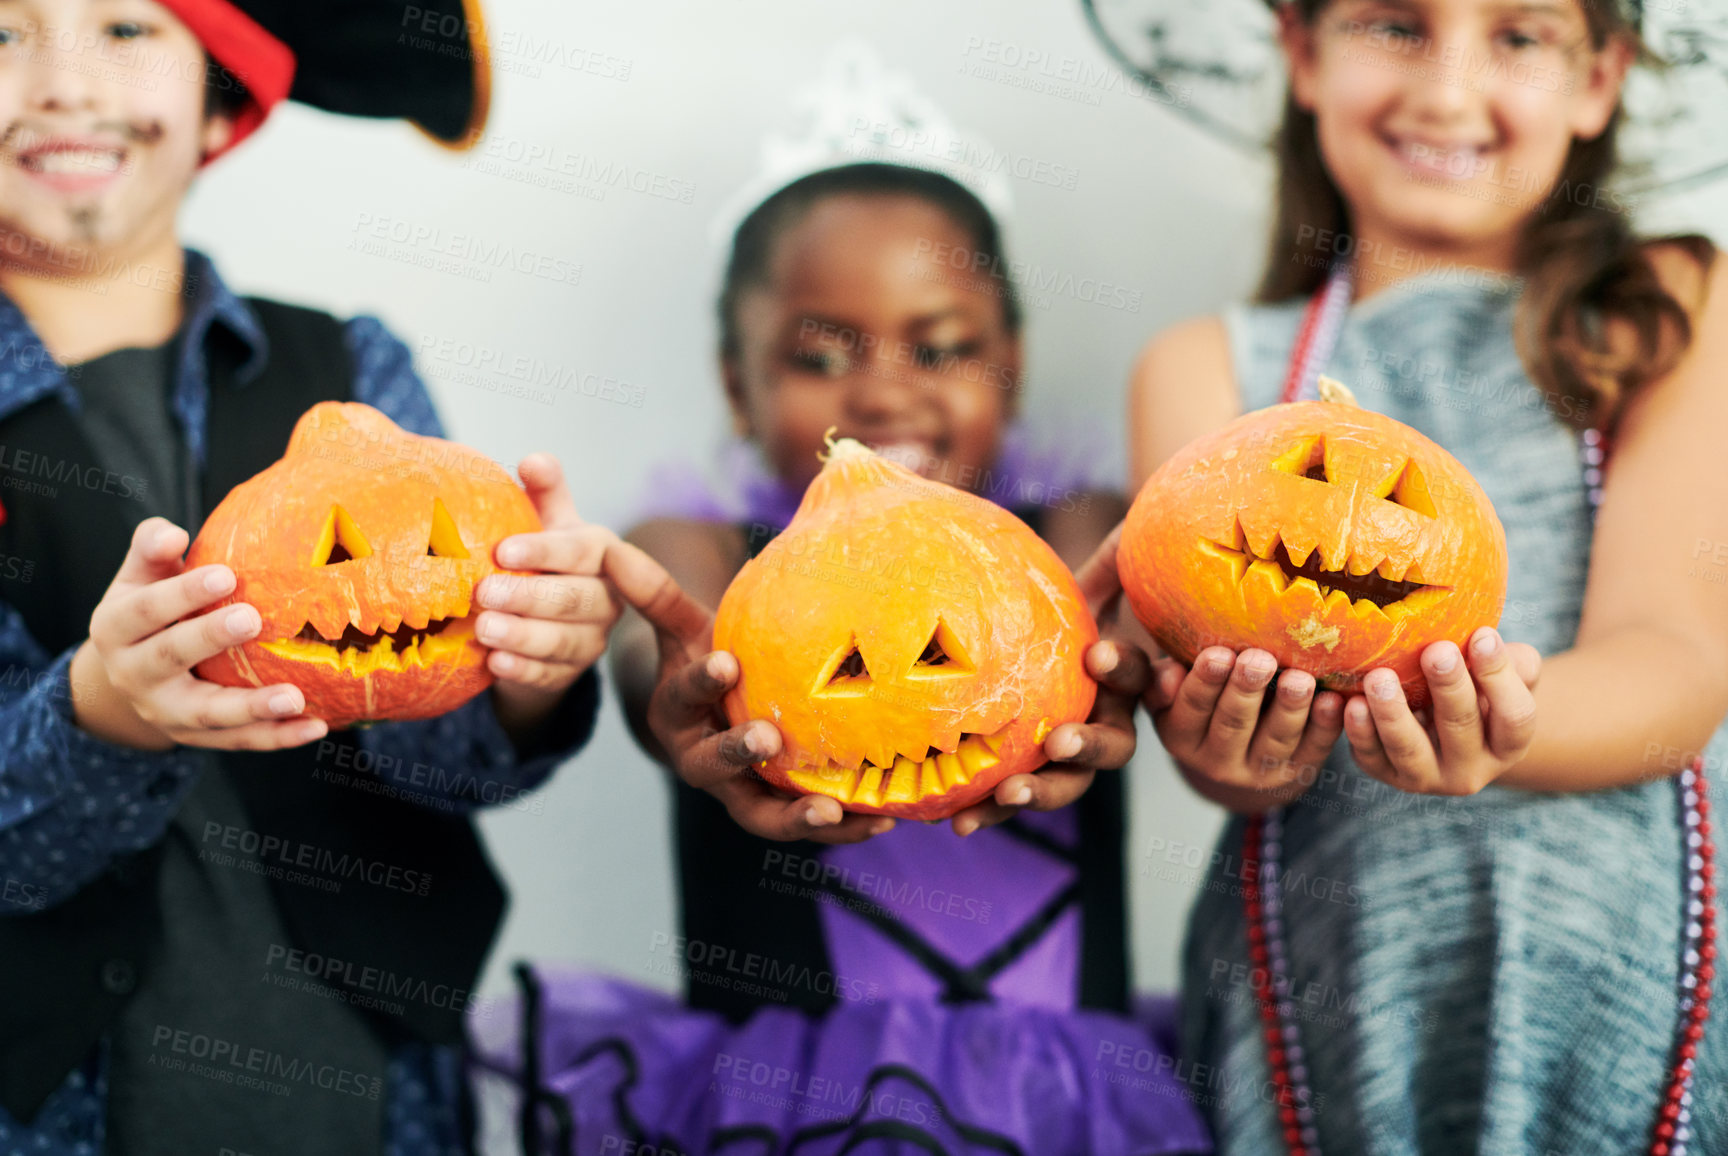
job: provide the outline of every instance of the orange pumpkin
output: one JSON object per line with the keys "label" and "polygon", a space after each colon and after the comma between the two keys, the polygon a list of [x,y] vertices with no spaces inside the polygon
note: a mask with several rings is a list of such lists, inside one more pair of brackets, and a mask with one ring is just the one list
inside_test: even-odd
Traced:
{"label": "orange pumpkin", "polygon": [[1323,400],[1275,405],[1249,414],[1183,448],[1149,478],[1128,514],[1117,564],[1135,614],[1164,649],[1186,665],[1209,645],[1266,649],[1283,665],[1312,672],[1322,688],[1355,693],[1368,670],[1383,666],[1396,671],[1412,706],[1429,698],[1418,657],[1427,644],[1446,639],[1462,646],[1476,629],[1497,624],[1506,594],[1507,552],[1504,531],[1485,493],[1458,460],[1406,424],[1357,406],[1346,388],[1323,378]]}
{"label": "orange pumpkin", "polygon": [[449,711],[488,687],[492,680],[473,632],[472,597],[476,583],[495,571],[492,549],[504,537],[541,528],[529,497],[500,465],[466,446],[408,433],[371,406],[325,401],[298,420],[284,458],[232,490],[210,515],[188,553],[189,566],[222,562],[234,569],[238,586],[225,602],[247,602],[260,612],[263,627],[254,640],[198,664],[200,676],[237,688],[289,682],[304,692],[307,713],[339,728],[358,721],[430,717]]}
{"label": "orange pumpkin", "polygon": [[1087,718],[1097,687],[1083,667],[1083,653],[1097,638],[1096,627],[1071,575],[1053,551],[1016,517],[979,496],[927,479],[847,438],[836,442],[787,529],[737,574],[724,595],[715,622],[714,645],[736,656],[742,676],[724,704],[733,724],[757,717],[775,722],[783,738],[782,751],[758,768],[766,780],[789,792],[829,794],[850,811],[923,819],[943,819],[990,794],[1003,779],[1045,764],[1042,743],[1054,726]]}

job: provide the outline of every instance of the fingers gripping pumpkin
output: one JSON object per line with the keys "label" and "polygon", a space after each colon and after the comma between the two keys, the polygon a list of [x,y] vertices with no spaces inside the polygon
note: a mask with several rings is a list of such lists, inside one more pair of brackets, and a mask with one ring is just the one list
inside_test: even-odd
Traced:
{"label": "fingers gripping pumpkin", "polygon": [[504,537],[541,528],[530,498],[496,462],[462,445],[405,432],[381,412],[363,404],[325,402],[300,417],[284,458],[231,491],[206,520],[187,557],[188,566],[224,562],[237,574],[236,590],[225,602],[247,602],[260,612],[263,627],[254,640],[198,664],[198,674],[217,683],[243,687],[288,682],[303,690],[307,713],[339,728],[358,721],[430,717],[451,710],[488,687],[492,680],[473,632],[472,593],[479,580],[494,572],[493,547]]}
{"label": "fingers gripping pumpkin", "polygon": [[847,810],[921,819],[942,819],[985,797],[1010,774],[1034,770],[1046,761],[1041,744],[1054,726],[1087,718],[1097,689],[1081,661],[1097,630],[1071,575],[1050,548],[1016,517],[982,498],[920,476],[849,439],[837,441],[787,529],[734,577],[718,609],[713,644],[737,657],[742,677],[725,702],[732,723],[763,717],[776,723],[784,740],[781,753],[759,766],[764,778],[785,790],[834,796]]}
{"label": "fingers gripping pumpkin", "polygon": [[1122,582],[1137,616],[1163,648],[1186,664],[1208,645],[1269,650],[1281,665],[1311,672],[1323,688],[1355,693],[1368,670],[1385,665],[1397,673],[1412,706],[1427,702],[1427,685],[1419,666],[1420,650],[1441,639],[1463,645],[1476,628],[1498,623],[1507,585],[1507,549],[1503,530],[1486,494],[1458,461],[1422,434],[1390,418],[1359,407],[1344,386],[1322,378],[1324,400],[1279,404],[1249,414],[1183,448],[1149,478],[1127,516],[1118,561]]}

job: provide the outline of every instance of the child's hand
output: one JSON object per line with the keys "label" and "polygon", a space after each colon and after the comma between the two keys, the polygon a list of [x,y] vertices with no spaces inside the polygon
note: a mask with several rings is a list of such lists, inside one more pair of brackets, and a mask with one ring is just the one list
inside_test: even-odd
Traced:
{"label": "child's hand", "polygon": [[1307,672],[1287,668],[1277,679],[1272,704],[1262,713],[1263,701],[1277,671],[1276,658],[1266,650],[1250,649],[1237,653],[1218,645],[1200,652],[1189,671],[1168,657],[1155,663],[1153,685],[1144,699],[1166,749],[1202,791],[1205,784],[1231,792],[1265,792],[1264,805],[1273,806],[1293,799],[1312,783],[1315,769],[1323,762],[1342,730],[1343,698],[1333,691],[1316,692],[1316,679]]}
{"label": "child's hand", "polygon": [[[1088,649],[1084,659],[1088,671],[1099,683],[1097,698],[1086,722],[1060,725],[1045,738],[1044,751],[1052,761],[1033,773],[1012,775],[998,784],[991,798],[958,812],[952,819],[954,832],[962,837],[1004,820],[1024,808],[1041,811],[1055,810],[1076,801],[1090,786],[1098,769],[1117,770],[1131,760],[1136,748],[1134,706],[1151,682],[1151,667],[1145,651],[1124,637],[1103,638]],[[1074,575],[1102,634],[1110,631],[1119,615],[1122,590],[1115,560],[1122,528],[1119,524]]]}
{"label": "child's hand", "polygon": [[499,542],[493,553],[499,567],[541,572],[531,577],[492,573],[476,587],[478,641],[492,649],[487,658],[488,668],[497,680],[492,691],[502,720],[527,725],[544,716],[605,650],[608,633],[621,615],[622,606],[600,574],[605,551],[618,540],[610,530],[581,521],[557,462],[550,454],[533,454],[519,464],[521,479],[541,518],[542,531],[514,535]]}
{"label": "child's hand", "polygon": [[75,653],[70,668],[74,715],[80,727],[105,741],[141,749],[164,750],[178,744],[225,749],[267,750],[298,746],[322,737],[328,730],[323,720],[297,717],[304,709],[303,693],[288,683],[258,688],[229,688],[197,678],[190,670],[198,663],[255,636],[263,624],[256,608],[240,602],[215,613],[197,613],[235,590],[235,575],[226,565],[208,565],[185,571],[183,555],[190,542],[185,530],[157,516],[137,526],[126,558],[92,615],[89,638]]}
{"label": "child's hand", "polygon": [[832,844],[858,842],[893,828],[893,818],[845,813],[838,801],[818,794],[795,796],[776,790],[754,772],[754,765],[780,752],[780,732],[767,720],[753,720],[730,729],[720,703],[739,677],[738,663],[730,653],[712,650],[712,613],[685,593],[658,562],[630,542],[617,541],[605,551],[604,570],[620,594],[655,628],[660,655],[656,685],[648,705],[647,720],[664,760],[685,783],[712,794],[724,804],[734,821],[754,835],[780,841],[806,839]]}
{"label": "child's hand", "polygon": [[1456,645],[1446,642],[1433,643],[1422,652],[1421,666],[1431,692],[1431,706],[1412,713],[1395,673],[1382,667],[1369,672],[1364,681],[1365,694],[1352,698],[1345,709],[1345,729],[1356,761],[1365,773],[1409,793],[1467,796],[1479,792],[1522,759],[1535,735],[1536,707],[1532,692],[1540,674],[1540,654],[1525,644],[1505,644],[1496,630],[1484,627],[1471,636],[1468,670]]}

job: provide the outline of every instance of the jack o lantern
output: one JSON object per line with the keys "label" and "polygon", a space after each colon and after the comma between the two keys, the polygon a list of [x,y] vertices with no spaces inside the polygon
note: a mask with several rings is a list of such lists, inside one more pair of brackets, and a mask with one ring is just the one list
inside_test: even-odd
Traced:
{"label": "jack o lantern", "polygon": [[247,602],[259,610],[263,626],[253,640],[199,663],[197,673],[213,682],[240,687],[291,683],[303,691],[307,714],[338,728],[360,721],[430,717],[452,710],[489,686],[492,680],[473,630],[472,595],[478,581],[499,570],[492,562],[494,545],[509,535],[541,529],[530,498],[497,463],[466,446],[408,433],[364,403],[323,402],[307,411],[296,424],[285,457],[232,490],[209,516],[187,555],[188,566],[223,562],[237,574],[236,590],[222,603]]}
{"label": "jack o lantern", "polygon": [[724,702],[733,725],[755,717],[773,720],[783,737],[782,752],[758,766],[764,778],[784,790],[833,796],[849,811],[931,820],[945,818],[989,795],[1004,778],[1045,764],[1042,742],[1057,725],[1087,718],[1097,687],[1082,665],[1084,652],[1097,638],[1096,627],[1071,575],[1054,552],[1019,519],[979,496],[927,479],[849,439],[829,442],[829,456],[787,529],[734,577],[717,612],[713,644],[737,657],[741,677]]}
{"label": "jack o lantern", "polygon": [[1395,671],[1412,706],[1425,705],[1429,693],[1418,662],[1422,648],[1444,639],[1463,646],[1476,629],[1497,624],[1507,588],[1507,551],[1504,532],[1487,496],[1462,465],[1434,442],[1402,423],[1364,408],[1337,382],[1322,378],[1322,400],[1275,405],[1246,415],[1183,448],[1149,478],[1127,516],[1117,564],[1136,616],[1165,650],[1187,665],[1208,645],[1268,650],[1281,665],[1312,672],[1322,688],[1352,694],[1370,669],[1385,666]]}

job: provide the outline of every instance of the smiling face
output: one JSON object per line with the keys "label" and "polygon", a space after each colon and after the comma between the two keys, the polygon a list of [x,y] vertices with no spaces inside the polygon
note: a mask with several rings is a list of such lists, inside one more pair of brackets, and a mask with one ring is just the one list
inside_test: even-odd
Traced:
{"label": "smiling face", "polygon": [[1046,761],[1041,745],[1054,726],[1086,718],[1097,689],[1081,660],[1098,633],[1068,569],[1023,522],[983,498],[925,479],[850,442],[839,442],[787,529],[733,578],[715,616],[714,646],[735,654],[742,674],[724,704],[733,723],[764,717],[780,728],[783,750],[758,768],[765,779],[787,790],[833,796],[848,810],[921,819],[944,818],[986,796],[1008,775],[1036,769]]}
{"label": "smiling face", "polygon": [[166,8],[150,0],[0,0],[0,256],[18,268],[82,267],[98,256],[130,257],[177,249],[175,216],[204,154],[225,144],[232,128],[226,119],[206,116],[205,52],[195,36]]}
{"label": "smiling face", "polygon": [[258,686],[287,681],[303,689],[307,713],[337,727],[361,720],[431,717],[454,708],[490,684],[483,649],[473,636],[472,592],[478,581],[496,571],[492,550],[504,537],[541,528],[529,498],[499,465],[463,446],[408,434],[375,409],[359,404],[321,403],[301,417],[283,460],[234,489],[213,511],[188,554],[188,566],[222,562],[235,570],[238,586],[229,600],[255,605],[263,621],[257,639],[200,664],[198,674],[225,685]]}
{"label": "smiling face", "polygon": [[1633,49],[1617,36],[1598,48],[1581,0],[1333,0],[1306,23],[1289,4],[1282,21],[1294,100],[1314,115],[1324,164],[1350,207],[1359,238],[1420,251],[1444,251],[1493,267],[1510,268],[1523,223],[1553,194],[1574,140],[1596,138],[1610,123]]}
{"label": "smiling face", "polygon": [[1446,638],[1462,645],[1476,627],[1497,624],[1506,588],[1507,556],[1503,531],[1489,501],[1462,465],[1433,442],[1391,418],[1336,402],[1303,402],[1259,410],[1184,448],[1149,479],[1127,517],[1119,560],[1122,580],[1136,614],[1165,649],[1185,663],[1209,645],[1268,649],[1282,666],[1309,671],[1326,688],[1348,693],[1376,666],[1392,667],[1417,705],[1426,700],[1426,683],[1416,662],[1423,646]]}
{"label": "smiling face", "polygon": [[800,490],[815,476],[825,432],[833,428],[928,476],[973,479],[996,458],[1005,421],[1011,416],[1020,362],[1019,341],[1007,328],[999,283],[987,274],[954,268],[953,260],[968,264],[974,243],[948,213],[920,198],[905,195],[841,193],[820,199],[776,239],[768,283],[745,291],[738,306],[739,349],[722,364],[730,400],[744,430],[757,441],[778,476]]}

